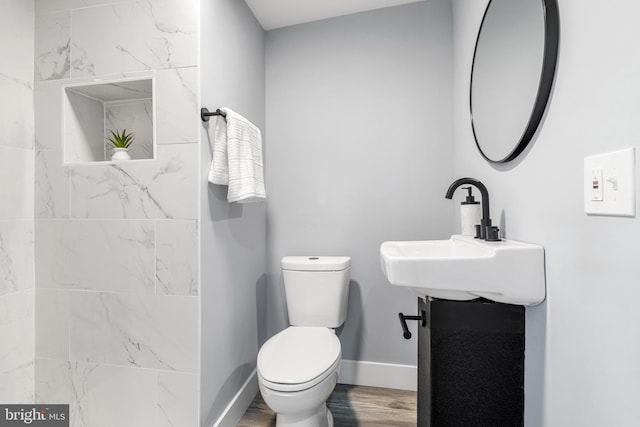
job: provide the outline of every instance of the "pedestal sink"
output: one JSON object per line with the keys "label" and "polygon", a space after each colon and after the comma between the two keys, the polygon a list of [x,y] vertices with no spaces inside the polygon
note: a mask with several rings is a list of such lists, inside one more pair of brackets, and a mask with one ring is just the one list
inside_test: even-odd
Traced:
{"label": "pedestal sink", "polygon": [[544,250],[542,246],[510,240],[490,242],[454,234],[449,240],[411,241],[392,241],[381,243],[380,254],[382,269],[391,284],[408,288],[414,291],[418,296],[452,300],[470,300],[481,297],[498,302],[521,305],[533,305],[541,303],[545,298]]}

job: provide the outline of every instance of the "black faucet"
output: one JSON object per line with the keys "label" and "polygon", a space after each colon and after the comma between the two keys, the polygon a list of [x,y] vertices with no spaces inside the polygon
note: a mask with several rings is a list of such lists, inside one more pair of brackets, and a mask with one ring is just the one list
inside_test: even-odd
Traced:
{"label": "black faucet", "polygon": [[448,199],[452,199],[454,191],[462,185],[473,185],[480,191],[481,195],[482,213],[481,224],[475,226],[476,230],[476,238],[488,241],[500,241],[498,227],[492,226],[490,217],[489,198],[488,190],[483,183],[478,180],[471,178],[460,178],[453,182],[448,189],[445,196]]}

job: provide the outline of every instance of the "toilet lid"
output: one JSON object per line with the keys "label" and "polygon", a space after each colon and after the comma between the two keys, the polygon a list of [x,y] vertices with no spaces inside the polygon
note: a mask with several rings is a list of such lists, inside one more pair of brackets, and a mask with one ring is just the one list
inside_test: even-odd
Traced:
{"label": "toilet lid", "polygon": [[341,356],[341,347],[339,339],[331,329],[323,327],[297,327],[291,326],[271,338],[263,345],[258,354],[257,367],[261,376],[270,383],[287,384],[298,384],[307,383],[319,377],[334,365]]}

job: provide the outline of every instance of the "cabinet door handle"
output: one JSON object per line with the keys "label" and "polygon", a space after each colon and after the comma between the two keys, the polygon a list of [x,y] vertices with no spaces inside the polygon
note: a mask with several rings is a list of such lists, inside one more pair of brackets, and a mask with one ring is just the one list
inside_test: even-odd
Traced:
{"label": "cabinet door handle", "polygon": [[404,315],[401,311],[398,315],[403,331],[403,337],[408,340],[411,339],[412,335],[408,328],[406,320],[420,320],[423,327],[426,326],[426,311],[422,310],[420,315]]}

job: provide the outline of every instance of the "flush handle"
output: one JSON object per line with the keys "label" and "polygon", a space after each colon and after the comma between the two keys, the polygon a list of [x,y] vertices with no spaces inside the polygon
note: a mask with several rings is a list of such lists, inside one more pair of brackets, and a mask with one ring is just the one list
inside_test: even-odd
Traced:
{"label": "flush handle", "polygon": [[426,325],[426,311],[422,310],[420,315],[404,315],[403,313],[399,313],[398,316],[400,320],[401,326],[403,330],[403,337],[408,340],[411,339],[412,335],[408,328],[406,320],[414,320],[421,321],[421,324],[424,328]]}

